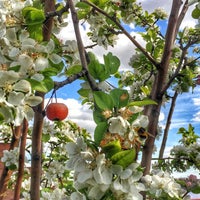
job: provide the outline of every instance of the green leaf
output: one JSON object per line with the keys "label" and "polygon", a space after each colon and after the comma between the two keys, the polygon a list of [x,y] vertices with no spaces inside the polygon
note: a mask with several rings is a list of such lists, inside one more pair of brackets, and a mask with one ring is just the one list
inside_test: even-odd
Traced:
{"label": "green leaf", "polygon": [[102,110],[96,108],[93,112],[93,118],[96,124],[100,123],[101,122],[105,122],[106,120],[104,116],[102,114]]}
{"label": "green leaf", "polygon": [[129,108],[131,106],[140,106],[153,105],[157,105],[157,104],[154,100],[148,99],[144,99],[146,100],[139,101],[135,101],[128,104]]}
{"label": "green leaf", "polygon": [[55,76],[58,74],[58,70],[56,68],[52,67],[47,67],[49,68],[45,68],[42,72],[42,74],[48,77]]}
{"label": "green leaf", "polygon": [[121,145],[119,140],[116,140],[112,141],[108,143],[102,147],[102,150],[105,154],[107,158],[110,158],[115,154],[121,151]]}
{"label": "green leaf", "polygon": [[49,77],[58,75],[63,69],[64,64],[65,63],[61,62],[57,64],[54,64],[52,61],[48,60],[49,62],[49,66],[42,71],[42,73],[45,77]]}
{"label": "green leaf", "polygon": [[41,83],[45,88],[46,86],[47,92],[48,92],[54,88],[54,81],[49,77],[45,77],[43,81]]}
{"label": "green leaf", "polygon": [[118,57],[114,56],[113,55],[110,51],[107,55],[104,55],[104,60],[105,66],[108,70],[110,74],[114,74],[118,71],[120,64],[120,59],[119,61]]}
{"label": "green leaf", "polygon": [[93,79],[97,79],[101,82],[108,78],[109,76],[109,75],[105,69],[104,65],[98,62],[100,61],[97,60],[94,60],[90,61],[90,62],[88,66],[89,73],[95,78]]}
{"label": "green leaf", "polygon": [[25,19],[25,22],[27,26],[27,30],[29,31],[30,35],[30,37],[38,41],[42,41],[43,40],[42,31],[42,25],[45,19],[45,15],[43,10],[35,8],[36,7],[26,7],[22,10],[22,14]]}
{"label": "green leaf", "polygon": [[43,134],[42,137],[42,141],[44,142],[48,142],[50,139],[50,135],[48,134]]}
{"label": "green leaf", "polygon": [[89,59],[90,61],[88,67],[89,72],[93,77],[101,82],[110,77],[108,76],[110,75],[108,71],[106,70],[105,66],[98,61],[96,57],[92,52],[88,52]]}
{"label": "green leaf", "polygon": [[44,22],[45,18],[45,16],[44,11],[33,7],[26,7],[22,10],[22,14],[25,19],[27,25],[31,25],[42,24]]}
{"label": "green leaf", "polygon": [[200,192],[200,185],[198,185],[194,186],[191,190],[191,192],[195,194],[199,194]]}
{"label": "green leaf", "polygon": [[54,84],[54,83],[52,79],[48,77],[47,77],[42,81],[40,82],[36,80],[32,79],[27,79],[27,81],[29,81],[31,85],[32,89],[37,91],[46,93],[50,91],[52,88],[53,90]]}
{"label": "green leaf", "polygon": [[146,50],[151,53],[153,48],[153,46],[152,42],[148,42],[146,45]]}
{"label": "green leaf", "polygon": [[83,97],[88,97],[90,92],[92,91],[90,89],[86,89],[80,88],[82,89],[78,90],[78,94]]}
{"label": "green leaf", "polygon": [[81,2],[79,2],[76,4],[76,8],[77,7],[81,9],[90,9],[91,8],[87,3]]}
{"label": "green leaf", "polygon": [[[64,65],[65,65],[64,62],[61,61],[60,63],[55,63],[57,64],[53,63],[49,58],[49,68],[51,67],[54,68],[57,74],[61,72],[62,72]],[[48,68],[46,68],[47,69],[48,71]]]}
{"label": "green leaf", "polygon": [[95,129],[94,134],[94,140],[97,145],[99,145],[105,134],[107,130],[108,126],[107,122],[100,122],[102,123],[98,123]]}
{"label": "green leaf", "polygon": [[9,66],[8,71],[12,71],[19,72],[21,66],[19,65],[11,67],[10,68]]}
{"label": "green leaf", "polygon": [[13,171],[14,170],[18,169],[16,168],[18,167],[14,164],[12,164],[8,166],[8,169]]}
{"label": "green leaf", "polygon": [[196,5],[196,7],[192,12],[192,16],[194,19],[198,19],[200,16],[200,10]]}
{"label": "green leaf", "polygon": [[127,150],[121,151],[115,154],[111,157],[111,159],[113,163],[114,164],[122,166],[124,169],[130,165],[131,163],[135,162],[137,154],[136,155],[136,150],[134,149],[129,149],[131,150]]}
{"label": "green leaf", "polygon": [[118,89],[119,88],[112,90],[110,93],[111,96],[113,100],[114,104],[115,107],[119,109],[119,108],[127,106],[129,99],[129,95],[127,91],[128,90]]}
{"label": "green leaf", "polygon": [[0,113],[0,121],[1,123],[4,119],[4,116]]}
{"label": "green leaf", "polygon": [[42,30],[42,26],[40,25],[29,25],[27,28],[28,31],[30,35],[30,37],[40,42],[43,40]]}
{"label": "green leaf", "polygon": [[77,74],[77,73],[81,72],[82,68],[82,66],[80,65],[72,65],[74,66],[70,66],[68,69],[67,67],[66,74],[66,75],[70,76],[71,75]]}
{"label": "green leaf", "polygon": [[114,106],[114,103],[112,97],[108,94],[101,91],[95,91],[94,93],[93,91],[94,101],[95,103],[98,107],[99,108],[102,110],[112,110]]}

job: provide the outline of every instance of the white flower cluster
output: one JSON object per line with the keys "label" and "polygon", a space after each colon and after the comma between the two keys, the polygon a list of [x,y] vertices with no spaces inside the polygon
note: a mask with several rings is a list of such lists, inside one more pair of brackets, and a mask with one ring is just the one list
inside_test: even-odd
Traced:
{"label": "white flower cluster", "polygon": [[72,63],[70,64],[74,65],[76,64],[76,65],[80,64],[80,58],[78,49],[77,42],[74,40],[66,40],[65,44],[64,44],[62,49],[64,53],[69,54],[72,58]]}
{"label": "white flower cluster", "polygon": [[186,169],[187,169],[192,166],[198,169],[200,169],[200,144],[198,143],[193,143],[188,146],[184,145],[177,145],[172,148],[170,152],[170,153],[173,157],[175,159],[179,160],[179,162],[177,166],[174,166],[175,168],[177,167],[177,170]]}
{"label": "white flower cluster", "polygon": [[4,150],[3,153],[3,158],[2,156],[1,161],[5,163],[5,166],[10,167],[8,166],[15,165],[17,168],[18,166],[19,150],[19,148],[15,147],[14,149],[9,151],[10,150]]}
{"label": "white flower cluster", "polygon": [[151,194],[155,196],[156,198],[160,198],[164,196],[163,195],[167,198],[168,197],[175,198],[179,198],[183,193],[181,192],[182,190],[180,185],[171,177],[169,173],[162,171],[154,171],[152,175],[147,175],[141,178],[150,193]]}
{"label": "white flower cluster", "polygon": [[166,19],[168,17],[168,13],[162,8],[159,8],[155,9],[153,13],[154,13],[156,18],[161,19]]}
{"label": "white flower cluster", "polygon": [[22,22],[21,10],[26,6],[32,5],[32,0],[21,1],[21,0],[4,0],[0,1],[0,20],[0,38],[5,35],[6,31],[6,27],[14,25],[19,24]]}
{"label": "white flower cluster", "polygon": [[107,49],[108,46],[110,45],[114,45],[116,44],[116,40],[118,39],[117,35],[113,34],[112,33],[109,29],[109,25],[108,27],[106,20],[106,19],[107,18],[100,14],[95,14],[97,15],[90,15],[87,21],[90,25],[90,28],[91,32],[89,33],[88,34],[93,42],[96,42],[99,46],[103,46]]}
{"label": "white flower cluster", "polygon": [[[137,163],[133,163],[124,170],[120,165],[113,165],[110,160],[106,159],[104,154],[101,154],[97,152],[92,152],[87,146],[83,139],[78,137],[76,142],[71,142],[67,144],[67,150],[69,158],[67,162],[67,166],[68,170],[73,170],[74,174],[74,187],[77,191],[72,194],[69,199],[71,200],[80,199],[87,199],[98,200],[105,196],[109,192],[117,199],[123,199],[138,200],[142,199],[140,192],[146,189],[143,184],[138,182],[142,176],[142,172],[137,169],[139,165]],[[86,191],[83,194],[78,191]]]}
{"label": "white flower cluster", "polygon": [[51,192],[46,192],[42,191],[41,194],[41,198],[39,199],[44,200],[66,200],[65,189],[61,189],[57,188]]}
{"label": "white flower cluster", "polygon": [[25,29],[23,30],[21,26],[24,22],[22,14],[22,9],[26,6],[32,6],[32,0],[22,1],[16,1],[10,0],[6,1],[0,1],[0,16],[1,20],[0,27],[0,43],[2,48],[0,50],[0,69],[1,67],[0,76],[0,113],[3,115],[5,122],[12,122],[16,126],[20,125],[24,117],[28,120],[32,119],[34,113],[31,107],[38,105],[41,101],[43,100],[39,97],[34,96],[33,91],[31,87],[30,81],[26,81],[28,79],[39,82],[45,79],[41,72],[50,66],[50,63],[57,64],[62,63],[62,58],[58,55],[54,53],[55,45],[51,39],[47,44],[41,44],[29,37],[29,33]]}
{"label": "white flower cluster", "polygon": [[131,147],[136,145],[134,144],[138,142],[138,143],[142,144],[146,141],[145,140],[141,140],[137,130],[138,127],[146,128],[148,124],[149,121],[147,116],[143,115],[138,116],[138,118],[131,123],[126,119],[127,115],[135,113],[141,112],[143,108],[135,106],[131,107],[128,110],[124,108],[120,109],[121,115],[123,116],[110,117],[107,122],[108,124],[108,129],[109,133],[119,135],[122,139],[123,137],[123,145],[121,142],[121,145],[125,148],[133,148]]}
{"label": "white flower cluster", "polygon": [[50,162],[50,165],[49,165],[47,170],[43,173],[45,173],[44,176],[47,180],[48,178],[49,184],[54,185],[58,178],[62,178],[64,173],[66,169],[65,165],[62,165],[62,163],[55,160],[55,161]]}
{"label": "white flower cluster", "polygon": [[[1,105],[0,109],[0,113],[3,114],[5,122],[13,122],[16,126],[20,125],[25,116],[28,120],[32,119],[33,115],[33,111],[30,106],[34,106],[41,102],[41,98],[37,97],[34,97],[31,92],[31,86],[29,82],[25,80],[19,80],[21,79],[19,73],[12,71],[0,71],[0,101]],[[15,116],[13,112],[13,111],[15,111]]]}
{"label": "white flower cluster", "polygon": [[[67,198],[65,194],[65,189],[61,189],[57,188],[55,190],[49,191],[41,191],[41,195],[40,200],[67,200]],[[22,195],[23,197],[19,199],[22,200],[30,200],[30,196],[29,192],[26,191],[22,193]],[[28,181],[30,182],[30,180]],[[30,185],[30,183],[28,184]]]}

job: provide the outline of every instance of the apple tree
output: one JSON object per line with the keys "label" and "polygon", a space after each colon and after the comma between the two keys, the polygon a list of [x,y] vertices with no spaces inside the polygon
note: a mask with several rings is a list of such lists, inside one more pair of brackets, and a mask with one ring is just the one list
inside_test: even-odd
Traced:
{"label": "apple tree", "polygon": [[[162,105],[168,101],[170,92],[174,92],[174,99],[180,94],[196,86],[194,80],[198,76],[199,58],[199,46],[200,36],[199,27],[182,27],[183,20],[190,6],[196,6],[192,14],[193,18],[199,18],[199,1],[173,0],[169,16],[161,9],[157,8],[152,12],[145,11],[140,3],[135,0],[89,0],[71,1],[37,0],[17,1],[9,0],[0,2],[1,24],[0,40],[1,44],[0,55],[1,68],[0,75],[0,117],[2,129],[1,134],[4,141],[10,142],[10,151],[5,151],[2,160],[5,164],[0,181],[0,200],[9,186],[14,190],[14,199],[29,199],[33,200],[46,199],[112,199],[143,199],[147,198],[158,199],[186,199],[188,191],[199,193],[199,182],[193,178],[192,187],[177,182],[169,173],[162,171],[151,171],[151,161],[159,126],[158,121]],[[57,90],[75,81],[81,81],[81,88],[77,91],[82,99],[82,104],[89,104],[93,112],[93,119],[96,124],[95,133],[89,133],[72,122],[67,120],[61,121],[59,117],[52,116],[53,123],[46,120],[46,111],[45,100],[46,94],[50,92],[54,98]],[[129,64],[130,70],[121,72],[120,67],[120,59],[111,52],[103,55],[101,62],[91,48],[100,46],[106,49],[110,46],[115,46],[118,39],[121,34],[125,35],[136,50],[130,60]],[[63,41],[59,36],[59,31],[68,25],[65,20],[71,18],[76,39]],[[197,158],[199,150],[197,142],[198,137],[189,125],[189,132],[194,140],[187,142],[186,130],[180,129],[183,139],[182,144],[190,148],[193,144]],[[90,45],[84,43],[80,29],[81,24],[89,27],[87,34],[90,41]],[[134,36],[125,28],[131,24],[142,30]],[[168,21],[166,31],[162,32],[159,23],[162,19]],[[25,156],[28,152],[30,159],[30,167],[26,167]],[[117,87],[108,83],[111,77],[117,81]],[[145,45],[140,44],[137,39],[138,34],[142,38]],[[172,153],[175,158],[180,156],[174,148]],[[138,152],[142,152],[141,164],[138,161]],[[63,81],[55,81],[54,77],[64,77]],[[195,166],[199,169],[198,161]]]}

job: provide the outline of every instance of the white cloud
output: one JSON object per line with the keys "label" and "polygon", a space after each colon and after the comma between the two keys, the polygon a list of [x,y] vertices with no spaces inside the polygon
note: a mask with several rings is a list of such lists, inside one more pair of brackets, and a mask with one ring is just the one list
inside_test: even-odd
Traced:
{"label": "white cloud", "polygon": [[156,0],[139,0],[136,2],[140,2],[142,5],[142,6],[144,9],[149,11],[150,12],[154,11],[156,7],[157,8],[163,8],[169,13],[171,6],[171,2],[172,2],[171,0],[169,4],[169,1],[163,0],[158,0],[160,1]]}
{"label": "white cloud", "polygon": [[195,122],[200,122],[200,111],[198,112],[193,115],[194,117],[192,120]]}
{"label": "white cloud", "polygon": [[193,102],[195,106],[200,106],[200,98],[193,98]]}
{"label": "white cloud", "polygon": [[162,111],[159,116],[159,122],[160,122],[164,121],[165,117],[165,115]]}

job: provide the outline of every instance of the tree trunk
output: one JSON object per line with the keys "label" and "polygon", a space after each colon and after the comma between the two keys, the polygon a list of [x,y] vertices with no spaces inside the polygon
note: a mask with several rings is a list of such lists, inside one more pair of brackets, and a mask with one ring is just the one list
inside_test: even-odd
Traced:
{"label": "tree trunk", "polygon": [[145,114],[149,117],[149,121],[148,132],[152,134],[155,137],[149,137],[146,141],[143,149],[141,165],[145,168],[144,171],[144,175],[149,174],[151,166],[151,161],[154,147],[155,139],[157,135],[158,120],[162,104],[162,98],[166,91],[163,91],[163,89],[166,84],[170,60],[173,46],[176,36],[177,24],[179,16],[179,12],[182,2],[181,0],[173,0],[171,11],[169,18],[169,19],[165,40],[165,44],[162,58],[159,66],[158,67],[157,75],[155,77],[150,97],[157,102],[157,105],[151,105],[146,107],[144,111],[144,115]]}
{"label": "tree trunk", "polygon": [[[43,116],[44,104],[44,98],[45,94],[44,93],[36,92],[36,96],[37,95],[43,98],[43,102],[37,106],[36,106],[34,110],[35,110],[34,120],[32,136],[32,147],[31,168],[31,179],[30,198],[32,200],[39,200],[40,198],[40,188],[41,172],[42,152],[42,134],[43,122],[44,114]],[[49,41],[51,37],[51,33],[53,24],[53,17],[49,17],[45,22],[43,26],[43,40],[45,41]],[[45,13],[52,11],[55,11],[55,1],[53,0],[44,0],[44,7]]]}
{"label": "tree trunk", "polygon": [[168,116],[165,129],[164,132],[163,138],[159,154],[159,159],[162,159],[164,154],[164,151],[165,149],[168,136],[169,129],[171,124],[171,121],[173,114],[176,102],[176,100],[178,96],[178,92],[176,90],[175,93],[173,97],[172,96],[172,100],[169,113]]}
{"label": "tree trunk", "polygon": [[[32,135],[32,146],[31,165],[31,181],[30,196],[31,200],[39,200],[40,198],[40,187],[41,169],[41,160],[42,156],[41,145],[42,137],[43,119],[43,112],[42,114],[44,107],[44,101],[42,103],[38,105],[35,109],[34,121]],[[41,96],[44,99],[44,94],[38,93],[36,93],[37,96]]]}

